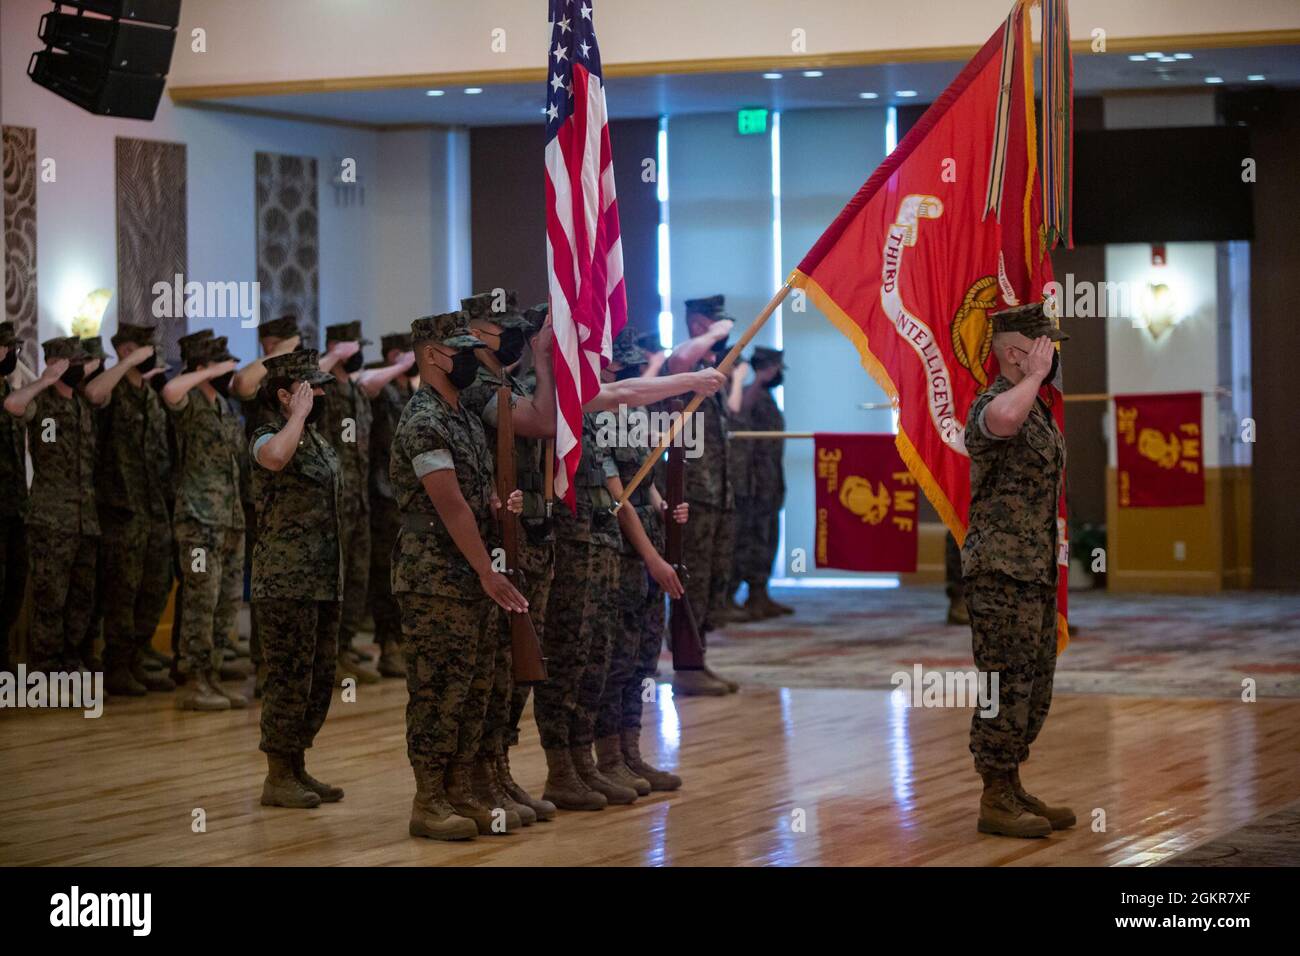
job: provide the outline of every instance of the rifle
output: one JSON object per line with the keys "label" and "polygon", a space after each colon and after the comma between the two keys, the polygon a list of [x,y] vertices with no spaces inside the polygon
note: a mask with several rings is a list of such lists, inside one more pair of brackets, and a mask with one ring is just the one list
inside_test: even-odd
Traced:
{"label": "rifle", "polygon": [[[507,568],[505,573],[523,594],[526,582],[519,566],[521,526],[519,517],[504,507],[504,503],[517,486],[515,447],[510,387],[502,384],[497,390],[498,413],[497,436],[497,491],[502,502],[501,515],[502,538]],[[516,685],[534,685],[547,680],[546,660],[542,653],[537,633],[528,613],[508,612],[511,634],[513,675]]]}
{"label": "rifle", "polygon": [[[683,563],[682,527],[673,517],[676,507],[683,502],[685,495],[685,448],[680,442],[673,442],[668,449],[667,486],[667,513],[665,517],[665,559],[675,570],[684,587],[688,580],[688,570]],[[704,650],[697,621],[688,594],[684,592],[681,598],[671,601],[669,623],[670,644],[674,670],[700,670],[704,668]],[[681,416],[683,405],[679,399],[669,402],[670,413]]]}

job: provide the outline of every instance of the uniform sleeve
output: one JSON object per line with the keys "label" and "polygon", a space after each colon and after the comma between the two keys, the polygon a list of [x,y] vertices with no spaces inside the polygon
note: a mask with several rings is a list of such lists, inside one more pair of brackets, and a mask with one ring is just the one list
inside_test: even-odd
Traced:
{"label": "uniform sleeve", "polygon": [[400,436],[402,457],[409,462],[417,478],[422,479],[433,471],[454,469],[455,465],[451,447],[446,436],[431,416],[417,414],[408,421],[408,426]]}
{"label": "uniform sleeve", "polygon": [[[491,428],[496,429],[498,424],[499,410],[498,392],[494,389],[481,414],[482,421]],[[512,410],[516,408],[520,397],[512,392],[510,396],[510,404]]]}
{"label": "uniform sleeve", "polygon": [[1008,440],[1011,436],[999,436],[990,432],[984,422],[988,407],[996,395],[990,392],[986,392],[976,398],[969,410],[965,432],[965,440],[967,451],[972,457],[991,450]]}
{"label": "uniform sleeve", "polygon": [[183,395],[178,403],[174,404],[168,403],[165,399],[163,403],[167,410],[179,418],[190,405],[188,392]]}
{"label": "uniform sleeve", "polygon": [[274,435],[278,433],[278,428],[270,425],[266,425],[256,430],[250,442],[250,458],[260,466],[261,464],[259,457],[260,450]]}

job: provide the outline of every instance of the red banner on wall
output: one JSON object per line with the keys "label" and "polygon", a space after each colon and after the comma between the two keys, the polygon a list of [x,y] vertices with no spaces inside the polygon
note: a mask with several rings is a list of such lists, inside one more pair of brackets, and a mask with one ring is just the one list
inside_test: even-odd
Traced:
{"label": "red banner on wall", "polygon": [[1120,507],[1170,507],[1203,505],[1205,498],[1202,437],[1202,398],[1199,392],[1156,395],[1115,395],[1117,447],[1118,501]]}
{"label": "red banner on wall", "polygon": [[852,434],[820,433],[815,436],[815,468],[816,510],[815,565],[820,568],[875,572],[915,572],[917,559],[918,494],[915,480],[900,457],[893,434]]}

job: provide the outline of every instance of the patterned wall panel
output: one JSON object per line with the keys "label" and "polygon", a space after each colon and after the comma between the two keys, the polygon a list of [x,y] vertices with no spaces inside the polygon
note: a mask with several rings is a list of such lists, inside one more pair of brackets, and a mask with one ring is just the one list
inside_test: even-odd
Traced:
{"label": "patterned wall panel", "polygon": [[116,142],[117,311],[119,321],[163,327],[162,341],[168,362],[179,363],[178,339],[187,333],[185,314],[157,318],[153,315],[155,283],[162,281],[171,286],[177,274],[185,275],[187,268],[187,157],[185,144],[119,137]]}
{"label": "patterned wall panel", "polygon": [[23,343],[26,364],[34,370],[38,362],[37,249],[36,241],[37,211],[36,202],[37,184],[36,131],[32,128],[4,126],[0,132],[0,150],[3,154],[3,242],[5,294],[3,315],[6,319],[15,323],[18,340]]}
{"label": "patterned wall panel", "polygon": [[305,347],[319,347],[319,239],[317,161],[313,158],[258,152],[255,157],[257,232],[257,273],[261,296],[261,316],[263,320],[287,314],[297,315]]}

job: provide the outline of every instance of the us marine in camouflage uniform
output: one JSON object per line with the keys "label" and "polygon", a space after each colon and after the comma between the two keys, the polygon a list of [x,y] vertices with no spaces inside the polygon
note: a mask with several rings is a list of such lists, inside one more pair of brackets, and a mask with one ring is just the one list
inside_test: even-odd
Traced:
{"label": "us marine in camouflage uniform", "polygon": [[335,451],[313,426],[323,407],[320,400],[332,377],[320,371],[315,350],[302,350],[267,358],[263,394],[277,421],[258,426],[249,443],[258,526],[251,590],[253,616],[257,618],[266,670],[261,721],[261,749],[267,754],[268,768],[261,804],[306,809],[343,799],[343,790],[318,781],[305,771],[305,754],[323,724],[331,701],[343,594],[342,515],[342,470]]}
{"label": "us marine in camouflage uniform", "polygon": [[176,478],[177,490],[172,523],[185,595],[181,612],[178,670],[188,678],[176,701],[177,708],[208,711],[247,707],[245,696],[221,684],[219,672],[224,649],[232,644],[238,606],[242,598],[244,514],[239,491],[241,458],[244,454],[243,429],[228,397],[236,360],[227,350],[226,338],[198,332],[179,340],[186,371],[170,380],[161,393],[172,419],[177,445]]}
{"label": "us marine in camouflage uniform", "polygon": [[[27,508],[26,431],[22,422],[8,414],[0,416],[0,670],[10,670],[9,635],[19,616],[24,598],[27,574],[27,550],[25,516]],[[8,398],[12,390],[7,377],[15,371],[21,348],[12,322],[4,321],[0,323],[0,403]]]}
{"label": "us marine in camouflage uniform", "polygon": [[166,415],[161,399],[146,377],[161,374],[156,361],[156,329],[121,321],[112,339],[119,361],[84,387],[85,396],[97,410],[97,501],[101,535],[98,572],[105,644],[106,688],[110,694],[132,696],[175,689],[175,684],[164,672],[145,670],[143,657],[168,601],[172,579],[172,532],[169,508],[172,474]]}
{"label": "us marine in camouflage uniform", "polygon": [[992,314],[993,348],[1001,374],[970,406],[964,433],[971,462],[971,501],[962,561],[975,664],[980,672],[998,676],[998,709],[995,717],[972,716],[970,748],[984,783],[978,827],[981,832],[1020,837],[1042,836],[1075,823],[1075,815],[1067,808],[1049,806],[1024,791],[1017,771],[1042,727],[1050,707],[1057,643],[1056,588],[1057,584],[1058,506],[1065,464],[1065,442],[1039,389],[1055,377],[1056,355],[1053,343],[1066,338],[1044,313],[1040,302]]}
{"label": "us marine in camouflage uniform", "polygon": [[[480,364],[471,351],[485,346],[467,330],[462,311],[414,320],[411,330],[422,383],[401,416],[391,453],[390,472],[402,522],[393,558],[392,585],[402,610],[408,692],[407,725],[408,754],[418,784],[409,829],[412,835],[440,839],[461,839],[518,828],[522,823],[516,811],[482,804],[470,786],[470,769],[479,749],[494,662],[496,634],[489,621],[494,601],[508,611],[525,612],[528,604],[506,576],[493,570],[488,548],[494,507],[499,507],[494,490],[494,461],[479,417],[459,403],[459,392],[474,382]],[[522,510],[522,495],[516,492],[510,499],[511,510]]]}
{"label": "us marine in camouflage uniform", "polygon": [[92,618],[99,531],[94,483],[95,431],[90,403],[76,390],[87,369],[92,370],[99,364],[88,356],[76,337],[58,337],[42,343],[47,367],[36,381],[7,395],[4,405],[7,412],[22,421],[29,432],[33,474],[27,522],[33,586],[30,659],[32,671],[80,671],[86,665],[79,655]]}
{"label": "us marine in camouflage uniform", "polygon": [[[499,406],[498,390],[503,384],[510,389],[517,483],[523,493],[522,536],[519,546],[519,568],[524,578],[522,591],[529,604],[529,615],[538,634],[543,634],[553,571],[554,543],[543,497],[545,457],[543,440],[555,434],[555,393],[551,364],[551,334],[543,316],[531,309],[528,317],[518,311],[515,293],[502,290],[501,294],[485,293],[461,300],[472,333],[487,347],[475,351],[481,364],[475,382],[460,393],[461,404],[481,418],[489,446],[496,450]],[[512,721],[515,692],[509,615],[496,613],[493,621],[497,641],[493,677],[479,757],[472,777],[480,800],[514,809],[525,825],[555,818],[556,806],[548,800],[534,798],[509,774],[508,747],[517,737],[517,724]],[[530,388],[514,376],[531,341],[537,380]],[[529,687],[518,688],[526,697]]]}

